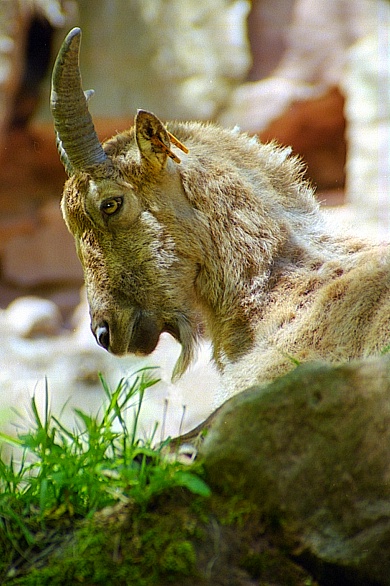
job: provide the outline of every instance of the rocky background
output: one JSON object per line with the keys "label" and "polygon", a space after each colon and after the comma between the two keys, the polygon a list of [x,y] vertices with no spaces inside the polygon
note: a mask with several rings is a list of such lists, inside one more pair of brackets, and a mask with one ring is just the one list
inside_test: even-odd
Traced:
{"label": "rocky background", "polygon": [[[388,150],[390,85],[388,72],[390,3],[384,0],[330,0],[326,5],[318,0],[205,0],[121,0],[109,1],[4,0],[0,5],[0,321],[1,325],[0,368],[1,425],[9,431],[13,418],[8,409],[23,406],[32,392],[42,396],[47,375],[53,409],[58,412],[71,396],[66,412],[75,404],[91,411],[98,409],[102,394],[96,374],[100,370],[114,383],[146,362],[113,359],[98,348],[89,332],[87,309],[82,292],[82,275],[71,239],[60,217],[59,200],[65,176],[56,152],[48,107],[50,69],[58,47],[67,31],[76,24],[83,28],[81,63],[84,85],[97,91],[90,105],[101,140],[128,126],[138,106],[151,109],[162,117],[212,119],[230,126],[237,124],[265,140],[273,138],[293,146],[309,165],[307,171],[334,223],[342,216],[353,230],[379,240],[389,236],[389,161]],[[218,376],[209,363],[209,349],[205,344],[193,372],[174,387],[169,378],[178,348],[168,335],[147,363],[160,366],[161,386],[151,388],[145,406],[145,431],[158,419],[162,435],[183,432],[208,415],[223,399]]]}

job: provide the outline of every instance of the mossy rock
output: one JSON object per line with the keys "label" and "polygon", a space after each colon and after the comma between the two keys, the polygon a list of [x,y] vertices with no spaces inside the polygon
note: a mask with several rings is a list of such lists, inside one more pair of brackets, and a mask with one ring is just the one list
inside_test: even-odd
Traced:
{"label": "mossy rock", "polygon": [[302,366],[267,386],[253,388],[231,399],[218,413],[206,437],[200,454],[212,496],[199,496],[178,485],[162,492],[142,506],[127,502],[105,510],[53,536],[53,542],[17,575],[2,582],[14,586],[101,585],[126,586],[204,586],[307,586],[319,583],[326,586],[390,586],[390,355],[380,358],[335,367],[320,363]]}
{"label": "mossy rock", "polygon": [[326,584],[373,584],[390,585],[390,355],[378,358],[336,366],[321,364],[302,365],[270,385],[250,389],[230,400],[219,412],[203,445],[202,452],[210,486],[227,494],[244,494],[247,499],[258,504],[265,515],[278,518],[283,525],[287,544],[289,534],[296,546],[290,550]]}
{"label": "mossy rock", "polygon": [[5,584],[23,586],[60,586],[80,584],[114,586],[200,586],[204,585],[223,586],[248,586],[254,584],[278,586],[304,586],[315,584],[310,575],[281,551],[278,545],[279,530],[266,527],[251,504],[243,500],[221,498],[216,496],[206,499],[191,494],[185,489],[176,489],[169,494],[162,494],[144,509],[134,505],[122,505],[101,511],[90,520],[82,522],[73,532],[64,537],[62,544],[46,556],[44,551],[35,566],[29,567],[25,574],[17,578],[7,580]]}

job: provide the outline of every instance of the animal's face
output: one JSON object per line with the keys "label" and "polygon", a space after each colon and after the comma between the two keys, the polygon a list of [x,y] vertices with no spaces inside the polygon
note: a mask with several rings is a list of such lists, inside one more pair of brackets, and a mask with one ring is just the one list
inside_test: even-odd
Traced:
{"label": "animal's face", "polygon": [[[74,236],[79,257],[83,267],[91,317],[91,328],[99,344],[114,354],[121,355],[128,353],[148,354],[156,347],[160,334],[165,331],[171,333],[182,345],[183,351],[177,374],[185,370],[192,358],[193,348],[199,325],[199,319],[195,289],[196,281],[201,262],[201,244],[191,236],[196,219],[196,213],[188,202],[182,187],[177,165],[165,156],[160,160],[144,157],[133,136],[126,151],[115,159],[111,172],[104,169],[100,177],[83,172],[70,178],[65,186],[62,208],[68,227]],[[138,116],[137,125],[140,133],[140,121]]]}
{"label": "animal's face", "polygon": [[191,235],[196,213],[185,198],[177,166],[181,159],[172,151],[177,147],[187,154],[187,149],[171,135],[157,117],[145,111],[138,111],[133,130],[115,137],[103,147],[97,137],[87,103],[93,92],[83,92],[79,67],[80,29],[75,28],[67,36],[56,59],[52,79],[51,105],[60,157],[70,178],[65,187],[62,205],[63,214],[69,229],[74,236],[79,257],[83,267],[90,309],[92,330],[99,344],[114,354],[120,355],[130,352],[148,354],[154,349],[162,332],[170,332],[182,343],[182,352],[174,374],[182,374],[191,360],[199,322],[195,286],[201,260],[201,244]]}

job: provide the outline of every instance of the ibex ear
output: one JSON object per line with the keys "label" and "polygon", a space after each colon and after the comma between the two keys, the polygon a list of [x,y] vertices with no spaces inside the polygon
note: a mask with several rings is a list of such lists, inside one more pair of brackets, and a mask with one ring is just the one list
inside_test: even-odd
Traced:
{"label": "ibex ear", "polygon": [[160,120],[152,113],[142,110],[138,110],[135,119],[135,134],[137,143],[141,157],[141,164],[143,163],[153,167],[157,170],[161,170],[166,165],[167,157],[173,155],[170,149],[171,144],[168,132]]}

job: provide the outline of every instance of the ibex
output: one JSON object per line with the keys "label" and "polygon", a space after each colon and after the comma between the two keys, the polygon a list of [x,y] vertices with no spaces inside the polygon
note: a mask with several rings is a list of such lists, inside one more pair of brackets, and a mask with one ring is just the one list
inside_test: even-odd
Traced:
{"label": "ibex", "polygon": [[302,177],[302,163],[286,148],[263,143],[238,131],[195,122],[161,122],[154,114],[140,109],[135,118],[134,127],[100,144],[87,105],[91,92],[83,92],[79,67],[80,29],[73,29],[65,40],[55,63],[51,103],[60,155],[68,175],[62,201],[62,211],[69,230],[73,234],[84,271],[92,329],[98,343],[113,354],[139,353],[145,356],[154,350],[162,332],[169,332],[181,343],[182,351],[174,372],[179,377],[191,362],[199,335],[206,336],[212,341],[213,357],[230,395],[260,381],[268,381],[292,368],[295,362],[316,359],[339,362],[378,353],[389,343],[390,281],[389,248],[385,245],[374,245],[351,237],[331,235],[309,184]]}

